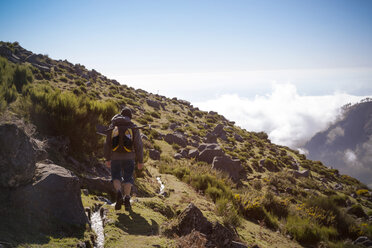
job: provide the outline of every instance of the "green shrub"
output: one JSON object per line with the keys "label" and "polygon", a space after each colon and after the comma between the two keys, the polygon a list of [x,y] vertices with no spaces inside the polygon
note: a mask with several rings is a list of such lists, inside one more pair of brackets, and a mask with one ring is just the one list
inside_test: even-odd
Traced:
{"label": "green shrub", "polygon": [[85,97],[75,95],[68,92],[62,92],[58,90],[53,90],[49,85],[36,85],[26,88],[23,92],[28,103],[26,107],[32,121],[37,126],[39,131],[47,135],[60,136],[60,135],[69,137],[70,141],[70,152],[74,154],[83,155],[80,153],[96,153],[102,150],[102,142],[101,137],[96,134],[96,124],[100,123],[105,124],[109,123],[113,115],[117,113],[117,108],[114,103],[109,101],[105,102],[96,101],[92,101]]}
{"label": "green shrub", "polygon": [[338,235],[338,234],[335,228],[331,227],[328,228],[323,226],[323,227],[318,225],[307,218],[301,218],[297,216],[289,216],[287,219],[286,228],[287,232],[294,237],[295,240],[304,245],[313,245],[317,244],[321,240],[327,240]]}
{"label": "green shrub", "polygon": [[237,210],[236,209],[229,199],[225,198],[221,198],[216,201],[216,206],[217,214],[222,217],[224,226],[229,226],[237,227],[239,226],[241,222],[240,217]]}
{"label": "green shrub", "polygon": [[17,66],[13,74],[13,83],[19,93],[22,91],[22,87],[27,84],[32,82],[33,80],[33,76],[31,71],[29,67],[22,65],[17,65]]}
{"label": "green shrub", "polygon": [[10,86],[9,83],[4,83],[6,84],[0,85],[0,99],[5,100],[6,103],[10,103],[16,100],[18,95],[15,85],[11,84]]}
{"label": "green shrub", "polygon": [[265,194],[262,204],[268,212],[272,213],[278,217],[287,217],[289,212],[288,207],[288,203],[284,200],[280,200],[270,192],[269,192]]}
{"label": "green shrub", "polygon": [[357,217],[361,218],[366,216],[366,214],[363,209],[361,205],[359,204],[355,204],[353,205],[348,209],[347,213],[350,214],[351,214]]}

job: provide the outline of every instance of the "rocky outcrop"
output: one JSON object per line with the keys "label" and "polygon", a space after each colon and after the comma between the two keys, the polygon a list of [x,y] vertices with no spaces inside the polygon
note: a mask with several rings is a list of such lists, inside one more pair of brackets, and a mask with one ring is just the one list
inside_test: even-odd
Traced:
{"label": "rocky outcrop", "polygon": [[216,135],[213,133],[208,133],[205,138],[204,141],[207,143],[217,143],[217,135]]}
{"label": "rocky outcrop", "polygon": [[301,171],[291,171],[291,172],[295,178],[299,178],[302,177],[307,178],[311,176],[310,170],[303,170]]}
{"label": "rocky outcrop", "polygon": [[221,148],[217,149],[206,149],[201,152],[198,157],[198,160],[201,161],[205,162],[209,164],[212,164],[214,157],[221,156],[225,155],[224,154]]}
{"label": "rocky outcrop", "polygon": [[148,105],[156,109],[160,109],[161,105],[158,101],[147,99],[146,101]]}
{"label": "rocky outcrop", "polygon": [[160,160],[160,152],[158,150],[154,149],[150,149],[149,152],[149,157],[154,160]]}
{"label": "rocky outcrop", "polygon": [[225,126],[222,124],[218,124],[214,129],[212,132],[215,136],[220,138],[225,141],[227,141],[227,135],[225,130],[224,129]]}
{"label": "rocky outcrop", "polygon": [[199,151],[197,149],[193,149],[189,151],[188,156],[190,158],[198,158],[199,154]]}
{"label": "rocky outcrop", "polygon": [[21,214],[27,222],[35,228],[45,232],[56,231],[70,230],[77,227],[84,228],[88,222],[81,200],[79,179],[71,172],[57,165],[37,163],[34,180],[31,184],[15,189],[10,196],[10,201],[13,207],[21,212]]}
{"label": "rocky outcrop", "polygon": [[0,148],[1,146],[0,155],[0,187],[17,187],[29,183],[33,178],[35,170],[35,164],[37,157],[36,151],[38,150],[31,138],[20,128],[14,124],[2,124],[0,127]]}
{"label": "rocky outcrop", "polygon": [[175,133],[171,134],[167,134],[164,138],[165,141],[170,144],[176,144],[182,147],[186,147],[187,145],[187,140],[182,134],[178,133]]}
{"label": "rocky outcrop", "polygon": [[[248,247],[243,244],[233,240],[237,238],[234,233],[229,229],[217,222],[216,223],[212,223],[208,221],[201,211],[191,202],[188,207],[178,216],[175,224],[172,229],[167,234],[171,235],[177,234],[179,236],[186,236],[196,232],[201,233],[203,238],[204,236],[207,240],[205,246],[206,247]],[[190,239],[191,243],[189,242],[190,247],[194,247],[194,244]],[[199,240],[200,239],[195,239],[195,242]]]}
{"label": "rocky outcrop", "polygon": [[218,170],[225,172],[235,181],[239,180],[239,175],[243,168],[239,159],[231,159],[230,157],[226,156],[215,156],[212,163],[212,168]]}
{"label": "rocky outcrop", "polygon": [[113,200],[115,196],[115,193],[112,182],[110,177],[101,177],[93,176],[85,175],[87,176],[80,177],[80,183],[81,187],[87,189],[91,192],[104,192],[111,196]]}

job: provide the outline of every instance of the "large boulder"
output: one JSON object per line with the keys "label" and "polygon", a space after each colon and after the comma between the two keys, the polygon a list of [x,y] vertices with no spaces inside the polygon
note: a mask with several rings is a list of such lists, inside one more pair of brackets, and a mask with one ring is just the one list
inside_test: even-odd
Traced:
{"label": "large boulder", "polygon": [[214,134],[218,137],[225,141],[227,141],[227,134],[225,130],[224,131],[225,126],[222,124],[218,124],[214,129],[212,132]]}
{"label": "large boulder", "polygon": [[148,99],[146,101],[148,105],[156,109],[160,109],[161,104],[157,101]]}
{"label": "large boulder", "polygon": [[31,138],[20,128],[14,124],[1,124],[0,129],[0,187],[17,187],[29,183],[33,178],[35,170],[35,164],[37,156],[37,148]]}
{"label": "large boulder", "polygon": [[200,232],[205,234],[209,234],[210,233],[212,228],[212,224],[207,220],[199,209],[192,203],[190,203],[186,209],[178,216],[178,223],[176,231],[176,233],[180,236],[186,235],[190,233],[194,229]]}
{"label": "large boulder", "polygon": [[216,135],[213,133],[208,133],[205,138],[204,141],[207,143],[217,143],[217,135]]}
{"label": "large boulder", "polygon": [[[176,223],[173,227],[169,234],[172,235],[176,234],[179,236],[184,237],[191,234],[196,234],[196,232],[203,235],[197,235],[205,238],[202,243],[204,243],[205,247],[248,247],[243,244],[233,241],[237,238],[234,232],[217,222],[215,223],[211,223],[196,206],[191,202],[186,209],[177,217]],[[198,241],[200,241],[200,238],[194,239],[189,238],[187,243],[188,247],[201,247]]]}
{"label": "large boulder", "polygon": [[211,149],[207,148],[205,149],[201,152],[200,153],[198,157],[198,161],[202,161],[207,163],[212,164],[214,157],[219,156],[223,156],[224,154],[221,148],[217,147],[219,148]]}
{"label": "large boulder", "polygon": [[79,179],[73,173],[62,167],[52,164],[36,163],[35,177],[33,183],[16,189],[10,196],[10,201],[13,207],[19,211],[28,225],[32,225],[36,229],[47,232],[54,231],[62,231],[66,230],[71,231],[77,228],[84,228],[88,221],[87,217],[85,214],[80,195],[80,186]]}
{"label": "large boulder", "polygon": [[188,156],[190,158],[197,158],[199,155],[199,151],[197,149],[193,149],[189,151]]}
{"label": "large boulder", "polygon": [[167,134],[164,138],[165,141],[170,144],[174,144],[174,143],[182,147],[186,147],[187,145],[187,140],[182,134],[178,133],[174,133],[172,134]]}
{"label": "large boulder", "polygon": [[112,182],[110,177],[101,177],[86,175],[81,177],[80,178],[80,184],[83,188],[87,189],[91,192],[104,192],[111,196],[113,200],[115,196],[115,193]]}
{"label": "large boulder", "polygon": [[235,181],[239,179],[239,175],[243,168],[239,159],[231,159],[230,157],[226,156],[215,156],[212,163],[212,168],[218,170],[225,172]]}

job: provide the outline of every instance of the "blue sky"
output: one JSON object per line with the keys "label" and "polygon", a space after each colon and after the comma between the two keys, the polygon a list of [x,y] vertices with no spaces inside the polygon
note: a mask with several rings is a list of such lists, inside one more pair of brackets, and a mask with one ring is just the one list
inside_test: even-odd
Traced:
{"label": "blue sky", "polygon": [[[34,1],[12,1],[0,0],[0,41],[18,41],[23,47],[36,53],[48,54],[52,59],[66,59],[73,63],[80,63],[122,83],[166,96],[186,99],[206,110],[216,110],[249,130],[266,131],[275,142],[297,146],[336,118],[340,105],[372,95],[372,1],[368,0],[244,0],[197,0],[100,1],[96,0]],[[277,106],[275,113],[267,106]],[[305,123],[314,123],[305,129]],[[332,108],[324,108],[324,104]]]}

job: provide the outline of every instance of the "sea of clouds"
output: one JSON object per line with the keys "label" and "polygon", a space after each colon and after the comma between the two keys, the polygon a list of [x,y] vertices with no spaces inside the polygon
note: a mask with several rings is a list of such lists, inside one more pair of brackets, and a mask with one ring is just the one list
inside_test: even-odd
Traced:
{"label": "sea of clouds", "polygon": [[196,102],[195,106],[207,111],[212,110],[224,115],[227,119],[235,121],[236,124],[249,131],[265,131],[273,142],[277,144],[288,146],[292,148],[300,148],[316,133],[325,129],[341,115],[341,107],[348,103],[354,103],[358,102],[365,97],[351,95],[346,93],[338,92],[328,95],[317,96],[301,95],[298,92],[295,85],[290,83],[280,84],[276,83],[272,83],[272,89],[270,93],[263,95],[257,95],[252,98],[248,98],[234,94],[224,94],[212,99],[205,101]]}

